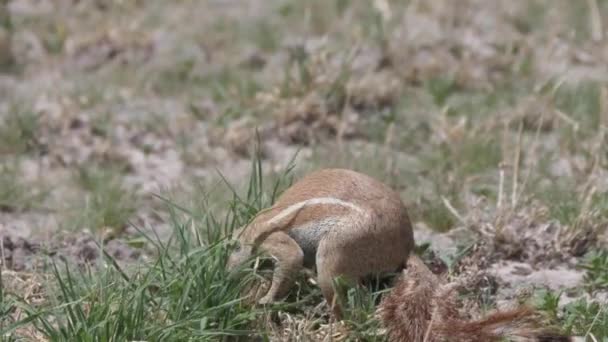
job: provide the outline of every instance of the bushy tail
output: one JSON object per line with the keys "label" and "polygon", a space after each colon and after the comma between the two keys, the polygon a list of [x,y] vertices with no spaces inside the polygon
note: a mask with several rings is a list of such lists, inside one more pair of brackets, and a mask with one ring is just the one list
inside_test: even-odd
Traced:
{"label": "bushy tail", "polygon": [[443,341],[476,342],[484,342],[503,341],[505,337],[516,341],[559,342],[576,341],[572,338],[553,333],[542,327],[541,319],[536,311],[528,307],[523,306],[512,310],[497,311],[477,320],[465,320],[459,313],[454,294],[457,284],[442,284],[439,278],[431,272],[417,256],[413,255],[408,260],[407,274],[401,275],[392,291],[384,297],[379,307],[380,318],[387,331],[390,342],[436,342]]}
{"label": "bushy tail", "polygon": [[560,342],[574,341],[571,337],[561,335],[545,330],[539,322],[537,312],[527,307],[521,307],[511,310],[501,311],[497,311],[486,316],[478,320],[473,320],[469,321],[450,318],[444,319],[440,316],[438,320],[430,326],[433,335],[441,338],[436,340],[481,342],[482,341],[502,341],[506,338],[517,341]]}

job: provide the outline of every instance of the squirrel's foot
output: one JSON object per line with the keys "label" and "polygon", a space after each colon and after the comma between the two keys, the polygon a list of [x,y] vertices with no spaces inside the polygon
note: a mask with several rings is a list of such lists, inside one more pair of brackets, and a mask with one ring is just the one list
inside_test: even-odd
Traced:
{"label": "squirrel's foot", "polygon": [[266,294],[265,296],[258,300],[258,303],[262,305],[264,305],[269,304],[274,302],[274,299],[272,295]]}

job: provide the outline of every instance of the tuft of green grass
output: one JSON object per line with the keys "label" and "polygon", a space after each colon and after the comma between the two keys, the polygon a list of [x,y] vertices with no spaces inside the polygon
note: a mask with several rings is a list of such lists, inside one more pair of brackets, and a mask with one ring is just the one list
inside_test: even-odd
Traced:
{"label": "tuft of green grass", "polygon": [[[15,302],[13,298],[7,294],[2,274],[0,271],[0,331],[4,330],[4,328],[10,325],[13,321],[11,315],[14,311],[15,307]],[[5,341],[18,341],[15,337],[11,336],[7,336],[1,335],[0,340]]]}
{"label": "tuft of green grass", "polygon": [[564,329],[574,335],[581,335],[587,338],[593,336],[595,341],[605,341],[608,337],[608,305],[582,298],[565,306],[562,318]]}
{"label": "tuft of green grass", "polygon": [[221,115],[217,119],[219,124],[226,126],[231,121],[240,118],[252,115],[251,102],[257,92],[261,89],[261,85],[254,78],[252,72],[242,69],[236,70],[232,68],[226,68],[221,70],[216,74],[211,77],[199,80],[199,81],[210,88],[211,95],[216,102],[224,104]]}
{"label": "tuft of green grass", "polygon": [[442,103],[449,107],[447,113],[449,115],[463,115],[475,121],[487,119],[490,113],[494,113],[503,108],[511,108],[517,103],[518,99],[531,91],[531,85],[525,80],[516,79],[518,80],[506,80],[498,84],[494,84],[491,90],[483,89],[449,89],[449,97],[445,99]]}
{"label": "tuft of green grass", "polygon": [[249,36],[248,38],[256,44],[258,48],[266,52],[274,52],[279,46],[282,31],[273,25],[265,19],[255,22],[251,28],[244,33]]}
{"label": "tuft of green grass", "polygon": [[250,324],[256,320],[257,311],[240,304],[242,286],[249,284],[253,277],[240,271],[231,273],[224,268],[229,251],[220,239],[204,244],[190,228],[194,224],[197,229],[220,230],[221,225],[212,219],[193,222],[189,219],[182,221],[173,216],[174,233],[168,242],[149,240],[159,252],[155,260],[132,269],[123,269],[107,255],[101,267],[77,269],[67,264],[62,265],[52,264],[53,282],[50,286],[48,301],[39,307],[22,302],[18,305],[25,313],[25,318],[6,328],[2,333],[10,334],[20,327],[30,324],[45,337],[53,341],[115,341],[148,340],[181,341],[190,339],[199,340],[226,340],[231,336],[244,336],[252,332]]}
{"label": "tuft of green grass", "polygon": [[574,223],[580,215],[581,209],[581,203],[576,196],[577,192],[572,184],[563,183],[553,182],[550,186],[545,186],[541,187],[535,191],[537,197],[549,207],[551,217],[555,218],[561,223],[565,225],[570,225]]}
{"label": "tuft of green grass", "polygon": [[543,3],[536,1],[532,1],[527,3],[527,7],[525,11],[523,11],[522,15],[512,17],[514,27],[524,34],[528,34],[537,29],[543,26],[545,18],[546,13],[546,9]]}
{"label": "tuft of green grass", "polygon": [[608,305],[582,298],[561,307],[559,305],[560,298],[562,293],[548,290],[542,290],[537,293],[536,300],[536,307],[546,314],[551,324],[560,327],[563,333],[572,336],[583,336],[588,339],[591,338],[595,341],[604,341],[608,340]]}
{"label": "tuft of green grass", "polygon": [[[19,328],[32,327],[51,341],[116,341],[137,340],[172,341],[195,340],[248,340],[253,337],[267,338],[266,333],[255,328],[255,324],[263,319],[262,311],[251,307],[241,300],[247,295],[245,291],[257,277],[245,265],[232,272],[225,267],[232,245],[226,238],[241,222],[245,222],[260,209],[270,204],[289,179],[290,165],[274,184],[265,187],[260,160],[252,164],[252,174],[244,196],[240,195],[229,185],[234,194],[225,217],[219,221],[212,212],[197,212],[159,196],[167,206],[174,233],[165,241],[153,238],[136,227],[157,253],[151,261],[123,268],[104,251],[104,259],[97,264],[79,268],[68,262],[50,261],[52,281],[47,286],[47,299],[41,304],[35,305],[27,303],[14,294],[3,295],[1,303],[9,303],[9,299],[18,301],[12,307],[21,309],[25,318],[2,328],[1,335],[13,336]],[[99,193],[100,188],[112,187],[116,191],[123,190],[114,179],[102,170],[88,170],[81,172],[80,181],[83,187],[93,193]],[[106,205],[109,198],[122,202],[122,196],[111,192],[100,195]]]}
{"label": "tuft of green grass", "polygon": [[349,338],[353,340],[362,341],[384,341],[384,336],[378,332],[380,325],[378,320],[374,317],[376,306],[379,301],[380,295],[383,291],[378,288],[378,284],[372,284],[371,289],[363,286],[357,286],[339,277],[334,280],[334,287],[338,295],[338,299],[343,309],[343,321],[349,329]]}
{"label": "tuft of green grass", "polygon": [[421,220],[425,222],[428,226],[434,230],[444,232],[450,230],[457,223],[453,214],[447,209],[440,197],[434,197],[431,199],[421,198],[420,203],[416,208],[415,212],[417,217]]}
{"label": "tuft of green grass", "polygon": [[16,211],[25,210],[33,207],[38,203],[43,200],[47,193],[35,185],[37,184],[27,183],[22,179],[18,163],[17,161],[10,163],[6,163],[0,164],[0,211]]}
{"label": "tuft of green grass", "polygon": [[559,312],[560,308],[559,305],[560,299],[562,292],[557,292],[545,289],[540,289],[536,294],[536,307],[540,310],[547,314],[551,321],[557,321],[559,318]]}
{"label": "tuft of green grass", "polygon": [[136,208],[136,197],[133,191],[125,186],[118,170],[111,168],[83,167],[78,170],[77,179],[78,183],[87,193],[84,200],[84,207],[79,208],[79,220],[81,224],[95,230],[108,227],[115,231],[118,231],[126,227],[128,220],[133,214]]}
{"label": "tuft of green grass", "polygon": [[287,164],[284,170],[279,174],[270,188],[265,187],[268,185],[264,180],[264,175],[261,158],[260,136],[257,137],[254,153],[255,158],[252,160],[250,177],[247,186],[245,196],[239,196],[237,191],[222,177],[234,196],[233,197],[230,208],[238,213],[237,218],[242,218],[239,222],[240,225],[244,224],[254,217],[259,211],[272,205],[281,193],[293,183],[293,179],[292,172],[295,167],[295,160],[297,152]]}
{"label": "tuft of green grass", "polygon": [[[92,133],[98,136],[104,137],[106,138],[110,136],[110,132],[112,132],[113,120],[114,114],[111,112],[107,112],[92,116],[91,121],[91,129]],[[146,129],[150,129],[147,126]]]}
{"label": "tuft of green grass", "polygon": [[64,23],[58,22],[53,23],[49,23],[43,32],[42,37],[42,41],[47,51],[53,54],[59,54],[63,52],[68,35],[67,28]]}
{"label": "tuft of green grass", "polygon": [[425,86],[428,92],[432,97],[433,101],[437,106],[441,106],[445,105],[449,97],[458,90],[457,85],[455,79],[448,77],[435,77],[430,79],[426,82]]}
{"label": "tuft of green grass", "polygon": [[170,68],[168,67],[162,70],[156,75],[146,75],[144,77],[148,83],[152,84],[153,89],[160,94],[165,95],[173,95],[177,94],[185,88],[183,87],[192,84],[192,75],[197,61],[191,57],[182,57],[181,59],[172,64]]}
{"label": "tuft of green grass", "polygon": [[13,106],[0,122],[0,155],[5,154],[22,154],[30,152],[40,145],[37,139],[39,126],[39,115],[33,111],[21,109],[17,106]]}
{"label": "tuft of green grass", "polygon": [[601,217],[608,218],[608,191],[606,191],[606,192],[594,194],[591,199],[591,210],[597,211],[597,212],[600,216]]}
{"label": "tuft of green grass", "polygon": [[455,163],[459,173],[464,177],[469,175],[482,173],[490,169],[497,168],[502,158],[502,152],[500,143],[495,137],[489,136],[481,135],[469,137],[453,151],[454,155]]}
{"label": "tuft of green grass", "polygon": [[556,107],[567,115],[578,122],[584,131],[593,130],[599,126],[601,109],[601,97],[600,84],[596,82],[583,82],[575,85],[566,85],[562,84],[557,90],[554,96]]}
{"label": "tuft of green grass", "polygon": [[8,8],[8,2],[4,0],[0,2],[0,71],[9,71],[15,62],[14,56],[12,52],[11,43],[13,27],[11,19],[11,14]]}
{"label": "tuft of green grass", "polygon": [[598,250],[587,253],[579,265],[586,271],[584,278],[586,287],[591,291],[606,289],[608,289],[608,250]]}

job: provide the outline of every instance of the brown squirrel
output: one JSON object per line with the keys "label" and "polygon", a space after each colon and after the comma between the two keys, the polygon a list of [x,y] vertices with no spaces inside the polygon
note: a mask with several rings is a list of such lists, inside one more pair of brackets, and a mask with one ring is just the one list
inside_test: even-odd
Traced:
{"label": "brown squirrel", "polygon": [[440,286],[439,280],[412,251],[415,245],[410,219],[398,193],[371,177],[351,170],[339,169],[324,169],[310,174],[294,184],[281,195],[273,206],[262,211],[247,225],[235,230],[233,237],[237,246],[228,259],[228,268],[232,268],[247,260],[258,250],[271,256],[276,261],[271,286],[266,295],[258,301],[262,304],[273,302],[287,293],[297,272],[304,267],[316,267],[318,284],[336,319],[341,319],[342,309],[334,297],[333,279],[338,276],[360,282],[365,276],[397,271],[406,267],[408,275],[400,278],[392,292],[382,300],[379,310],[391,341],[418,342],[445,341],[496,341],[503,337],[535,334],[537,341],[569,341],[569,338],[546,338],[537,330],[530,329],[533,311],[524,308],[506,312],[498,312],[478,321],[465,321],[460,319],[452,298],[453,286]]}

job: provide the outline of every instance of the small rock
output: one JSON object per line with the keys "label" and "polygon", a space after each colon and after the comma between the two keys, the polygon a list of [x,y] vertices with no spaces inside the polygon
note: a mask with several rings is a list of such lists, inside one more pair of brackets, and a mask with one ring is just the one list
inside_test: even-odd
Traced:
{"label": "small rock", "polygon": [[535,270],[525,263],[510,261],[502,261],[491,266],[489,271],[495,273],[498,279],[509,284],[520,286],[530,285],[538,287],[547,287],[552,290],[557,290],[567,288],[571,288],[579,286],[583,279],[583,272],[561,266],[554,269],[543,269]]}
{"label": "small rock", "polygon": [[457,252],[457,244],[448,234],[440,233],[435,232],[422,222],[419,222],[414,225],[414,232],[415,240],[417,244],[424,244],[426,243],[430,244],[430,248],[441,256],[452,255]]}
{"label": "small rock", "polygon": [[[254,152],[253,146],[256,144],[256,131],[250,119],[246,117],[235,121],[230,124],[224,133],[224,142],[228,147],[228,148],[241,157],[251,157]],[[267,158],[268,152],[263,142],[263,138],[265,129],[259,129],[258,131],[260,135],[261,150],[262,158]]]}
{"label": "small rock", "polygon": [[260,52],[256,51],[252,51],[252,52],[247,55],[247,56],[241,63],[242,66],[255,70],[258,70],[263,68],[266,64],[266,59]]}

